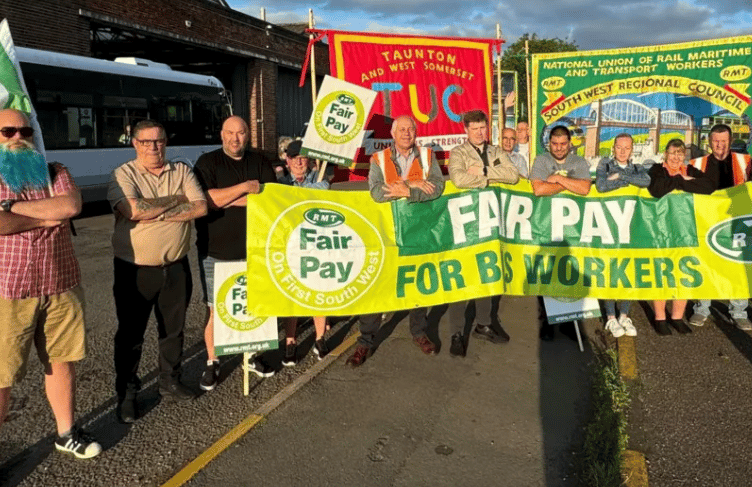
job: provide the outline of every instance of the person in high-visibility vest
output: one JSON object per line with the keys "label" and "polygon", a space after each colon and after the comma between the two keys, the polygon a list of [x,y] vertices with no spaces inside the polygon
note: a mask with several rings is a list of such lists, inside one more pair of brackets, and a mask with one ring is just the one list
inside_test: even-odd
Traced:
{"label": "person in high-visibility vest", "polygon": [[[410,116],[400,116],[394,120],[391,131],[393,145],[372,155],[368,180],[371,196],[377,202],[382,203],[403,199],[415,203],[433,200],[442,195],[444,187],[444,179],[435,156],[429,147],[416,147],[416,123]],[[359,326],[361,335],[353,354],[347,359],[346,364],[356,367],[362,365],[372,352],[376,333],[381,325],[382,313],[361,316]],[[435,355],[436,347],[426,335],[427,323],[427,308],[412,308],[409,313],[410,329],[415,344],[427,355]]]}
{"label": "person in high-visibility vest", "polygon": [[[717,183],[717,189],[724,189],[745,183],[749,178],[750,166],[750,156],[731,152],[731,130],[729,126],[724,124],[717,124],[712,127],[709,135],[711,154],[693,159],[691,165],[704,172]],[[744,330],[752,330],[752,323],[747,316],[748,298],[730,300],[728,306],[729,315],[738,328]],[[689,323],[695,326],[702,326],[710,314],[710,300],[699,300],[694,303],[693,314],[690,318]]]}

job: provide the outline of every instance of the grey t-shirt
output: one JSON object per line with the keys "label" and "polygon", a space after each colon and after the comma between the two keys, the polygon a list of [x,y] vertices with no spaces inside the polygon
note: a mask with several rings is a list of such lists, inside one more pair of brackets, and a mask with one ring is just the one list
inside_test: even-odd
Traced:
{"label": "grey t-shirt", "polygon": [[537,156],[533,164],[530,174],[530,179],[544,181],[551,175],[555,173],[560,172],[569,178],[576,179],[590,180],[589,164],[582,157],[569,153],[563,163],[558,163],[548,152]]}

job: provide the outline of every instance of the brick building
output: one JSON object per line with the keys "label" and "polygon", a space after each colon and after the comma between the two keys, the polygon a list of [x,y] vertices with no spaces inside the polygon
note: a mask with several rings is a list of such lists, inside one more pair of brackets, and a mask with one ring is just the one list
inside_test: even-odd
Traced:
{"label": "brick building", "polygon": [[[251,145],[270,152],[276,151],[276,138],[280,135],[298,134],[310,115],[311,107],[310,80],[305,88],[298,88],[298,81],[307,46],[308,35],[272,24],[229,8],[222,0],[36,0],[32,2],[4,2],[2,16],[8,19],[15,44],[19,46],[111,60],[117,57],[136,57],[167,64],[173,69],[215,76],[233,93],[233,112],[247,119],[251,128]],[[326,46],[319,44],[315,52],[317,76],[328,73],[329,60]]]}

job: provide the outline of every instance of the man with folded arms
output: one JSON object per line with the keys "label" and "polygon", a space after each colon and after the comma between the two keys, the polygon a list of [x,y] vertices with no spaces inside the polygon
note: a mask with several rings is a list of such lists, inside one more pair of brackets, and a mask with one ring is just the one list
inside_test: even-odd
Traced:
{"label": "man with folded arms", "polygon": [[[394,120],[391,131],[393,146],[373,154],[369,170],[369,188],[372,198],[379,203],[395,201],[401,199],[417,204],[438,198],[442,194],[444,187],[444,179],[434,154],[429,148],[416,146],[416,123],[410,116],[400,116]],[[372,353],[375,335],[381,325],[382,313],[360,316],[360,336],[354,353],[347,359],[346,364],[356,367],[361,366]],[[427,319],[427,308],[416,308],[409,311],[410,329],[414,343],[427,355],[435,354],[436,346],[426,337]]]}
{"label": "man with folded arms", "polygon": [[132,143],[136,151],[136,158],[120,166],[113,171],[109,186],[108,199],[115,215],[115,226],[112,239],[114,254],[114,294],[118,326],[114,342],[116,380],[115,385],[118,398],[117,416],[121,422],[132,423],[137,419],[136,396],[141,384],[137,375],[147,323],[153,308],[156,316],[159,342],[159,393],[166,399],[191,400],[196,393],[180,382],[185,317],[192,289],[192,279],[187,255],[190,245],[191,221],[207,214],[206,198],[191,168],[185,164],[166,160],[166,134],[162,125],[152,120],[144,120],[134,126]]}
{"label": "man with folded arms", "polygon": [[0,274],[0,426],[4,421],[9,409],[11,387],[20,382],[25,374],[29,354],[33,343],[44,368],[46,394],[54,415],[57,428],[56,449],[83,458],[91,458],[101,453],[102,447],[74,423],[75,397],[75,362],[85,357],[84,295],[80,283],[80,270],[73,251],[69,219],[81,212],[82,204],[80,193],[67,169],[59,164],[47,165],[32,144],[33,131],[25,114],[9,109],[0,111],[0,260],[2,267]]}
{"label": "man with folded arms", "polygon": [[[570,152],[571,148],[571,133],[565,126],[556,126],[551,130],[549,140],[549,152],[541,154],[536,157],[530,172],[530,178],[535,196],[547,196],[554,195],[566,190],[581,195],[587,195],[590,189],[591,181],[589,170],[589,165],[585,159]],[[540,332],[540,338],[547,341],[554,339],[554,327],[543,323]]]}
{"label": "man with folded arms", "polygon": [[[220,371],[219,359],[214,350],[213,296],[215,264],[223,262],[244,262],[246,258],[246,203],[248,194],[258,194],[265,183],[274,182],[276,178],[270,163],[258,152],[247,149],[250,136],[248,124],[240,117],[231,115],[223,124],[221,130],[222,148],[201,155],[197,161],[194,170],[200,185],[207,195],[208,214],[196,221],[197,243],[200,276],[208,311],[208,317],[204,335],[207,352],[207,365],[199,383],[201,390],[210,391],[216,387]],[[275,371],[257,356],[252,356],[248,369],[259,377],[272,377]]]}

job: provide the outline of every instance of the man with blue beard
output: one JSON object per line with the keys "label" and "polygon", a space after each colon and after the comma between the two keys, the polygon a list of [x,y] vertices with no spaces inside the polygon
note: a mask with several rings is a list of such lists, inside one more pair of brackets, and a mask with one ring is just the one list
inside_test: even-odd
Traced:
{"label": "man with blue beard", "polygon": [[30,142],[33,131],[26,116],[17,110],[0,110],[0,425],[4,420],[9,408],[11,387],[19,382],[24,376],[31,347],[35,345],[45,373],[45,388],[57,425],[56,448],[80,458],[91,458],[101,453],[101,446],[74,423],[75,362],[85,357],[84,300],[80,282],[80,271],[73,250],[68,219],[80,213],[82,204],[80,193],[67,169],[59,164],[48,166]]}

